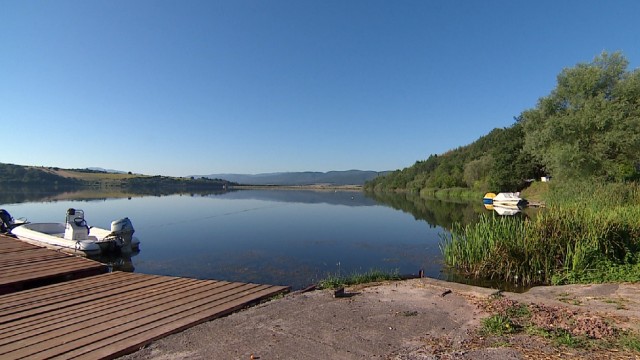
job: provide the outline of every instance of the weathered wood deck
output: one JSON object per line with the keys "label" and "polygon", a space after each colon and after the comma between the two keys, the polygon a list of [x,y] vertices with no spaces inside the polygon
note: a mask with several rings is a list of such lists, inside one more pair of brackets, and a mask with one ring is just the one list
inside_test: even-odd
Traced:
{"label": "weathered wood deck", "polygon": [[[193,279],[119,272],[112,272],[11,293],[0,296],[0,359],[110,359],[132,352],[157,339],[192,326],[230,313],[266,298],[289,291],[289,287]],[[70,256],[46,249],[36,249],[15,239],[0,236],[0,279],[8,290],[12,285],[30,283],[48,268],[58,267],[57,275],[74,267],[70,263],[92,260]],[[39,260],[48,264],[39,266]]]}
{"label": "weathered wood deck", "polygon": [[29,244],[8,236],[0,235],[0,294],[4,294],[47,284],[90,276],[104,273],[108,271],[108,267],[98,262],[70,255]]}
{"label": "weathered wood deck", "polygon": [[230,313],[262,299],[287,291],[287,287],[191,279],[118,272],[105,274],[0,296],[0,359],[43,359],[48,358],[109,359],[137,350],[142,346],[169,334]]}

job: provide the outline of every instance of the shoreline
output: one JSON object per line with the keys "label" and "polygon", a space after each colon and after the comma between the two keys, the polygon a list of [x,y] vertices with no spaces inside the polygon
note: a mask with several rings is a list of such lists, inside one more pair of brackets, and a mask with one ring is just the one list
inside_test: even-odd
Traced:
{"label": "shoreline", "polygon": [[495,290],[425,278],[377,283],[346,288],[345,296],[335,297],[334,291],[320,290],[293,293],[202,324],[159,340],[120,360],[165,359],[290,359],[298,358],[321,359],[359,359],[363,358],[406,359],[552,359],[573,358],[596,359],[623,359],[640,357],[640,349],[615,348],[582,346],[573,348],[557,344],[551,339],[528,332],[506,333],[500,336],[486,335],[481,332],[483,321],[492,315],[501,304],[529,304],[530,309],[537,309],[532,318],[539,318],[553,325],[559,317],[567,316],[576,323],[591,325],[589,330],[602,331],[602,324],[620,329],[640,330],[640,284],[612,284],[549,286],[534,288],[524,294],[508,293],[497,294]]}
{"label": "shoreline", "polygon": [[234,185],[229,187],[229,190],[298,190],[330,191],[347,191],[360,192],[364,189],[362,185],[327,185],[317,184],[315,185]]}

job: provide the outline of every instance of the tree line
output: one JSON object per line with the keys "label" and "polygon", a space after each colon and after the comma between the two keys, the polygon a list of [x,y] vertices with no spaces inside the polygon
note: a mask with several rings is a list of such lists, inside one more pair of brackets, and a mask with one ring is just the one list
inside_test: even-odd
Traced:
{"label": "tree line", "polygon": [[439,155],[433,155],[408,167],[377,178],[365,184],[365,190],[382,191],[394,191],[399,190],[419,192],[428,189],[439,189],[460,187],[483,191],[514,191],[522,189],[532,179],[548,176],[561,181],[565,179],[592,179],[602,181],[637,181],[640,177],[640,71],[636,69],[632,71],[628,70],[628,60],[619,52],[611,54],[604,52],[589,63],[581,63],[571,68],[564,69],[557,77],[557,84],[550,94],[539,99],[535,107],[522,112],[509,127],[495,129],[474,142]]}

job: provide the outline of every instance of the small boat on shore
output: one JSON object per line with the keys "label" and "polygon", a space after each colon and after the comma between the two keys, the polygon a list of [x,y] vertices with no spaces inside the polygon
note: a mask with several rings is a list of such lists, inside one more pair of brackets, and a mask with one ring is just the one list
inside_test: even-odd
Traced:
{"label": "small boat on shore", "polygon": [[14,224],[10,230],[11,234],[24,241],[38,245],[58,249],[80,255],[91,256],[107,253],[130,252],[138,249],[140,242],[137,238],[133,237],[134,229],[130,220],[126,218],[113,221],[110,230],[94,227],[89,227],[85,219],[83,210],[71,208],[67,210],[65,223],[30,223]]}
{"label": "small boat on shore", "polygon": [[493,198],[492,205],[505,208],[520,209],[526,206],[527,203],[525,199],[520,198],[519,193],[499,193]]}

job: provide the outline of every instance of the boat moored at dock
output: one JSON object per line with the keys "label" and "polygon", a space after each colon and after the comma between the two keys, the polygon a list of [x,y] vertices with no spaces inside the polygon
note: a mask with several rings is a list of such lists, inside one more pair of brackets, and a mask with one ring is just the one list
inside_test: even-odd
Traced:
{"label": "boat moored at dock", "polygon": [[505,208],[520,209],[526,207],[527,203],[526,200],[522,199],[519,193],[499,193],[492,198],[492,205],[501,207]]}
{"label": "boat moored at dock", "polygon": [[139,249],[140,240],[133,236],[134,229],[130,220],[126,217],[112,222],[110,230],[94,227],[89,227],[85,219],[83,210],[71,208],[67,210],[65,223],[34,223],[26,222],[12,227],[9,232],[22,240],[33,244],[45,246],[80,255],[90,256],[114,252],[131,252]]}

